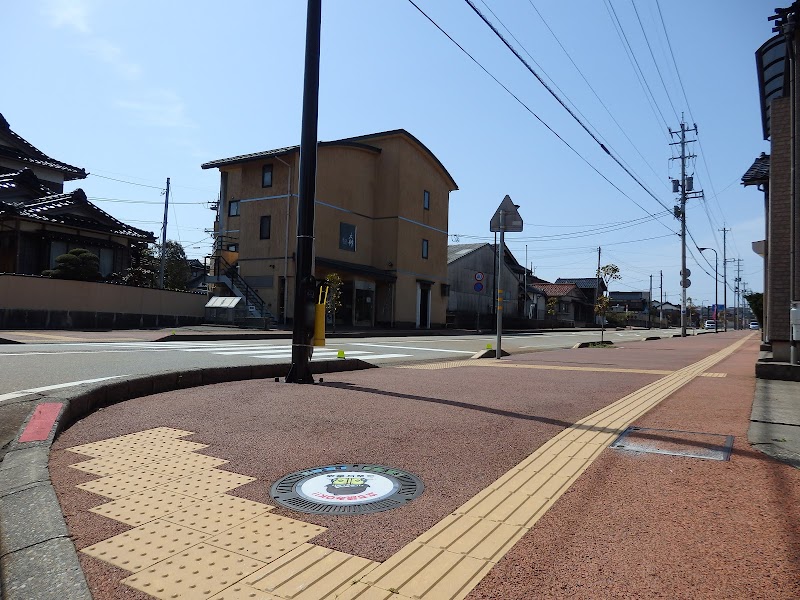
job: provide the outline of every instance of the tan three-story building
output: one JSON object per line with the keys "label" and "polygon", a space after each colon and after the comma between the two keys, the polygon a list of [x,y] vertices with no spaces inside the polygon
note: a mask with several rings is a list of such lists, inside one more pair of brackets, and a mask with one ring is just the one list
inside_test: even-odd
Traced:
{"label": "tan three-story building", "polygon": [[[414,136],[403,129],[318,143],[315,215],[315,277],[320,279],[335,271],[343,280],[342,308],[337,312],[337,323],[346,326],[435,327],[444,325],[447,301],[447,249],[449,193],[459,188],[436,156]],[[204,163],[202,169],[219,168],[221,175],[220,201],[215,229],[218,239],[216,254],[238,270],[238,275],[263,299],[267,307],[280,323],[293,314],[297,215],[297,186],[299,167],[299,145]],[[233,278],[229,279],[230,293],[244,296]]]}

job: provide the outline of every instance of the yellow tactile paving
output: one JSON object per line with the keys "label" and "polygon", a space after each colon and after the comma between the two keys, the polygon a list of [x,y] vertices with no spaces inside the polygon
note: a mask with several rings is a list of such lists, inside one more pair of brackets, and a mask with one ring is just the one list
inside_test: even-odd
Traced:
{"label": "yellow tactile paving", "polygon": [[271,561],[291,551],[320,533],[324,532],[325,528],[288,518],[267,513],[253,518],[234,527],[207,541],[209,545],[267,562]]}
{"label": "yellow tactile paving", "polygon": [[394,591],[406,597],[442,600],[463,599],[496,563],[477,559],[461,554],[457,554],[421,544],[415,541],[405,547],[392,557],[362,578],[363,582],[390,592]]}
{"label": "yellow tactile paving", "polygon": [[170,558],[166,559],[121,581],[129,586],[161,599],[183,598],[192,600],[209,598],[231,586],[265,565],[259,561],[213,547],[201,543]]}
{"label": "yellow tactile paving", "polygon": [[100,559],[126,570],[136,572],[151,566],[158,562],[198,544],[210,536],[206,534],[162,520],[156,520],[83,549],[82,552]]}
{"label": "yellow tactile paving", "polygon": [[293,600],[313,600],[334,599],[367,572],[379,564],[363,558],[309,544],[305,544],[282,556],[245,579],[243,583],[264,592],[269,592],[282,599]]}
{"label": "yellow tactile paving", "polygon": [[177,479],[173,476],[161,474],[141,469],[134,469],[103,477],[78,485],[78,488],[112,499],[120,499],[151,488],[168,483]]}
{"label": "yellow tactile paving", "polygon": [[260,503],[228,495],[213,496],[165,516],[164,519],[176,524],[214,535],[230,529],[248,520],[272,510],[274,507]]}
{"label": "yellow tactile paving", "polygon": [[255,480],[255,478],[217,469],[208,469],[179,479],[175,479],[162,485],[157,488],[200,499],[204,499],[221,494]]}
{"label": "yellow tactile paving", "polygon": [[111,475],[135,469],[141,469],[178,477],[182,477],[194,472],[201,471],[227,463],[229,461],[208,456],[189,453],[176,453],[170,457],[164,456],[163,458],[157,459],[150,455],[131,452],[125,455],[105,457],[98,457],[69,466],[85,472],[97,475]]}
{"label": "yellow tactile paving", "polygon": [[263,592],[245,584],[238,583],[209,598],[208,600],[284,600],[279,597],[269,593]]}
{"label": "yellow tactile paving", "polygon": [[[139,527],[83,551],[93,555],[110,548],[114,553],[108,561],[128,569],[154,559],[159,552],[177,552],[175,544],[196,543],[192,547],[141,569],[123,582],[158,598],[209,598],[215,600],[419,600],[462,600],[502,556],[534,525],[605,448],[633,421],[696,377],[723,377],[726,373],[713,373],[706,370],[736,351],[748,338],[678,371],[621,370],[665,376],[586,417],[560,433],[384,563],[380,564],[307,543],[324,528],[267,513],[272,507],[223,494],[226,485],[237,485],[253,479],[213,468],[227,461],[193,453],[205,445],[177,439],[192,433],[163,427],[70,449],[95,458],[72,466],[100,474],[118,473],[81,486],[101,494],[127,493],[139,476],[143,486],[163,476],[177,478],[171,482],[123,497],[90,510]],[[150,549],[162,528],[175,534],[157,551]],[[496,361],[441,362],[448,367],[469,365],[500,366]],[[138,547],[141,558],[126,567],[118,563],[135,554]],[[569,368],[562,370],[616,371],[612,369]],[[190,491],[206,499],[189,497]]]}
{"label": "yellow tactile paving", "polygon": [[182,508],[199,503],[198,499],[183,496],[167,490],[151,489],[95,507],[91,508],[91,512],[125,523],[134,527],[165,516]]}

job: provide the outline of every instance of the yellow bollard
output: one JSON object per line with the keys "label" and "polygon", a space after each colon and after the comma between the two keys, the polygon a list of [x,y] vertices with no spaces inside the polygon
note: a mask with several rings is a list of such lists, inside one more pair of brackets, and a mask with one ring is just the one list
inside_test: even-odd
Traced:
{"label": "yellow bollard", "polygon": [[312,345],[318,347],[326,345],[325,336],[325,304],[315,304],[315,310],[314,331]]}
{"label": "yellow bollard", "polygon": [[486,348],[486,350],[490,350],[492,349],[492,345],[491,343],[487,343]]}
{"label": "yellow bollard", "polygon": [[345,359],[345,354],[344,350],[340,349],[337,353],[337,359]]}

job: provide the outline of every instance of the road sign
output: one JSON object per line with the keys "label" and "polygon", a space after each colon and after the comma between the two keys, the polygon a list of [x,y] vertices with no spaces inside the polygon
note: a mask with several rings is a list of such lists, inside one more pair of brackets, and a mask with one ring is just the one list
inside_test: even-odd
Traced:
{"label": "road sign", "polygon": [[474,276],[474,279],[479,282],[483,281],[484,279],[484,273],[482,272],[476,272]]}
{"label": "road sign", "polygon": [[689,288],[691,284],[691,281],[687,278],[683,280],[680,285],[684,288]]}
{"label": "road sign", "polygon": [[691,275],[691,271],[687,268],[684,273],[683,269],[680,273],[681,276],[684,277],[688,277]]}
{"label": "road sign", "polygon": [[[509,196],[506,195],[500,204],[494,215],[490,221],[490,231],[495,232],[523,232],[523,221],[518,211],[518,207],[514,205]],[[503,214],[503,223],[501,223],[501,211]]]}
{"label": "road sign", "polygon": [[474,290],[475,292],[479,292],[483,291],[484,287],[482,283],[480,282],[476,282],[474,285]]}

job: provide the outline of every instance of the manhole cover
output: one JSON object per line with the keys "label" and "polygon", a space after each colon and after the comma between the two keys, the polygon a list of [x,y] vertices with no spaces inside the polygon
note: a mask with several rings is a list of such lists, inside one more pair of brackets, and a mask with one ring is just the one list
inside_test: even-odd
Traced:
{"label": "manhole cover", "polygon": [[661,454],[713,460],[727,461],[730,457],[734,437],[729,435],[714,434],[686,431],[637,427],[632,425],[624,431],[610,447],[629,451]]}
{"label": "manhole cover", "polygon": [[341,464],[316,467],[287,475],[272,485],[270,492],[273,499],[280,505],[300,512],[320,514],[353,515],[384,511],[402,506],[420,495],[424,489],[422,481],[411,473],[385,466],[359,463],[355,464]]}

